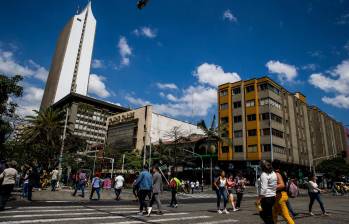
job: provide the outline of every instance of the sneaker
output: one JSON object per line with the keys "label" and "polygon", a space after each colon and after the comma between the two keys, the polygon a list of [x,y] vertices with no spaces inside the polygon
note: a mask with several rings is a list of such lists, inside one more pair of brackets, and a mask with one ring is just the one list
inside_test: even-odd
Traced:
{"label": "sneaker", "polygon": [[321,215],[325,216],[329,216],[329,213],[325,212]]}
{"label": "sneaker", "polygon": [[310,212],[309,213],[310,216],[314,216],[314,213]]}
{"label": "sneaker", "polygon": [[222,212],[219,208],[217,211],[218,214],[222,214]]}
{"label": "sneaker", "polygon": [[226,209],[225,209],[222,211],[226,214],[229,214],[229,211]]}
{"label": "sneaker", "polygon": [[238,207],[237,209],[236,207],[234,210],[233,208],[233,212],[239,211]]}
{"label": "sneaker", "polygon": [[148,207],[147,210],[147,216],[150,216],[152,209],[152,207]]}
{"label": "sneaker", "polygon": [[174,208],[177,208],[178,206],[178,204],[176,204],[175,203]]}

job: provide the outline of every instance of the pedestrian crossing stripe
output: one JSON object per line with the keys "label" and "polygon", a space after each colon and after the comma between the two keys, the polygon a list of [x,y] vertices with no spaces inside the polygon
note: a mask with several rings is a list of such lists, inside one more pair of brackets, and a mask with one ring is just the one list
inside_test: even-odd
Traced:
{"label": "pedestrian crossing stripe", "polygon": [[114,219],[120,219],[125,217],[119,216],[106,216],[104,217],[84,217],[66,218],[48,219],[43,219],[25,220],[7,221],[1,221],[0,224],[19,224],[36,223],[48,223],[57,222],[76,221],[91,220],[95,220]]}

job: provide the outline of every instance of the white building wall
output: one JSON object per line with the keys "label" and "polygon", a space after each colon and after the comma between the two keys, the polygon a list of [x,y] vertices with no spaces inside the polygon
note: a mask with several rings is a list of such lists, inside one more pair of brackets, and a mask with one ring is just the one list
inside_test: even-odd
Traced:
{"label": "white building wall", "polygon": [[64,57],[64,59],[60,73],[54,103],[58,101],[70,93],[74,72],[75,65],[77,61],[80,40],[82,35],[83,27],[87,11],[88,14],[85,31],[84,38],[81,51],[77,77],[76,84],[76,93],[86,95],[87,91],[90,69],[91,60],[94,40],[96,24],[96,20],[93,16],[90,2],[85,9],[79,14],[73,17],[73,22],[70,33],[69,38]]}
{"label": "white building wall", "polygon": [[199,134],[203,135],[205,134],[202,129],[199,128],[195,125],[164,116],[156,113],[152,113],[151,126],[151,132],[150,134],[152,143],[157,143],[160,139],[164,141],[170,141],[174,139],[170,139],[167,135],[175,126],[179,127],[181,132],[186,136],[190,135],[191,134]]}

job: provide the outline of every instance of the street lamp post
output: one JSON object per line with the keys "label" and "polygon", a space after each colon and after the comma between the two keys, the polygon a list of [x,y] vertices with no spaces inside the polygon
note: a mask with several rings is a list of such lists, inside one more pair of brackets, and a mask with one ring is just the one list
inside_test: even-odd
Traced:
{"label": "street lamp post", "polygon": [[65,141],[67,125],[68,119],[69,108],[66,108],[66,114],[64,127],[63,131],[62,142],[60,151],[59,162],[58,169],[59,173],[58,177],[59,175],[58,181],[59,183],[60,178],[62,175],[62,165],[63,157],[64,145],[64,141]]}
{"label": "street lamp post", "polygon": [[182,150],[193,154],[194,155],[198,156],[201,160],[201,164],[202,172],[201,177],[202,183],[201,181],[203,187],[204,182],[204,167],[202,155],[199,154],[192,151],[186,150],[187,149],[182,149]]}

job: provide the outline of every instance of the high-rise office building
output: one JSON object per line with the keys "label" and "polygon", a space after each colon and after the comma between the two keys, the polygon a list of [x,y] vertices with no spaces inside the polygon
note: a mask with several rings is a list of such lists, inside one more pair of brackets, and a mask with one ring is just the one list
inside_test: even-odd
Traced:
{"label": "high-rise office building", "polygon": [[262,159],[278,159],[287,163],[305,166],[310,166],[315,165],[323,159],[339,156],[347,147],[343,125],[316,107],[308,105],[305,97],[301,92],[291,93],[268,77],[261,78],[220,85],[218,89],[219,125],[223,139],[226,139],[219,144],[218,159],[222,161],[239,161],[248,164],[255,164]]}
{"label": "high-rise office building", "polygon": [[82,95],[87,95],[91,61],[96,27],[96,21],[93,15],[91,7],[91,2],[89,2],[87,6],[83,9],[81,13],[74,16],[70,20],[66,25],[60,35],[58,40],[47,81],[43,97],[41,104],[41,108],[45,108],[53,104],[72,92]]}

